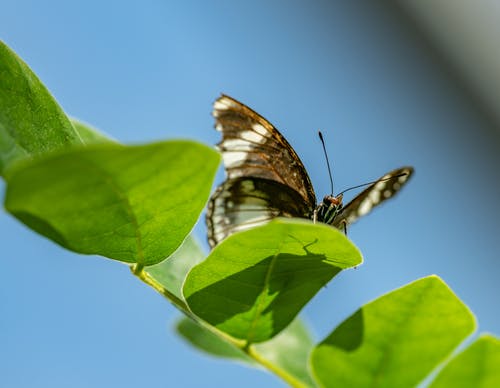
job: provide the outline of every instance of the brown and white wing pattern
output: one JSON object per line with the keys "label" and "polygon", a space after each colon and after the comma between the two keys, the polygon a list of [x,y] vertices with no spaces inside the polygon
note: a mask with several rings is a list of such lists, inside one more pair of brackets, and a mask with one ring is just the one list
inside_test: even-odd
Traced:
{"label": "brown and white wing pattern", "polygon": [[328,196],[316,207],[316,200],[313,188],[308,175],[301,161],[290,145],[275,127],[263,117],[242,103],[226,95],[222,95],[215,101],[213,113],[216,129],[222,133],[222,141],[217,145],[222,154],[227,178],[216,190],[209,201],[206,218],[209,244],[213,248],[224,239],[234,233],[263,224],[279,216],[290,217],[309,218],[330,224],[335,227],[345,230],[345,226],[352,223],[362,216],[368,213],[376,206],[395,195],[413,174],[413,167],[404,167],[391,171],[369,186],[344,207],[342,207],[342,195]]}
{"label": "brown and white wing pattern", "polygon": [[297,154],[286,140],[270,122],[242,103],[226,95],[222,95],[214,103],[213,115],[216,121],[215,128],[222,133],[222,141],[217,145],[222,154],[228,179],[233,179],[241,177],[251,177],[272,180],[287,186],[298,192],[306,203],[313,209],[316,204],[316,200],[312,184],[306,171]]}
{"label": "brown and white wing pattern", "polygon": [[217,145],[222,154],[227,180],[216,189],[209,202],[206,217],[209,244],[212,248],[231,234],[265,223],[278,216],[309,218],[317,204],[313,188],[305,168],[296,153],[275,127],[264,118],[247,106],[228,96],[223,95],[215,101],[213,113],[216,129],[222,133],[222,141]]}
{"label": "brown and white wing pattern", "polygon": [[216,189],[209,202],[207,212],[208,242],[212,248],[231,234],[241,231],[266,223],[276,217],[294,217],[309,218],[310,208],[296,191],[287,186],[272,180],[248,177],[241,177],[227,180]]}
{"label": "brown and white wing pattern", "polygon": [[409,179],[414,171],[412,167],[403,167],[394,170],[386,174],[359,194],[343,208],[335,218],[332,225],[341,229],[345,224],[351,224],[361,217],[369,213],[375,207],[396,194]]}

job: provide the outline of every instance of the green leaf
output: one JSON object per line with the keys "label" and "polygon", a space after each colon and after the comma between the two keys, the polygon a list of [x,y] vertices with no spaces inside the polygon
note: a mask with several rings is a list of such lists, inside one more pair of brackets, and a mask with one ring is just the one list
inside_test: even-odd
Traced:
{"label": "green leaf", "polygon": [[299,319],[295,319],[290,325],[269,341],[253,345],[256,351],[264,358],[271,363],[278,366],[300,381],[305,385],[309,387],[316,386],[308,370],[308,361],[312,350],[314,346],[313,338],[307,327],[303,321]]}
{"label": "green leaf", "polygon": [[31,228],[67,248],[80,253],[101,255],[124,262],[150,265],[158,263],[174,252],[190,232],[206,202],[219,161],[218,153],[205,146],[191,141],[171,141],[139,146],[126,147],[115,144],[101,144],[50,155],[20,168],[16,168],[8,180],[5,204],[8,211]]}
{"label": "green leaf", "polygon": [[438,375],[435,380],[430,386],[431,388],[450,387],[458,388],[463,387],[492,388],[500,387],[500,340],[490,335],[483,335],[450,361]]}
{"label": "green leaf", "polygon": [[314,350],[311,358],[314,375],[323,387],[408,387],[416,385],[453,351],[475,328],[475,322],[472,314],[441,279],[434,275],[414,282],[402,288],[392,292],[364,306],[339,326],[322,342]]}
{"label": "green leaf", "polygon": [[10,168],[15,162],[53,151],[67,148],[71,145],[80,145],[82,141],[65,114],[46,88],[29,68],[10,48],[0,41],[0,174],[5,175],[6,169]]}
{"label": "green leaf", "polygon": [[216,247],[206,260],[193,268],[186,279],[183,291],[188,304],[193,313],[212,325],[236,338],[242,339],[252,343],[268,340],[286,327],[295,317],[304,305],[330,280],[342,269],[352,267],[361,263],[361,255],[354,245],[339,231],[327,225],[313,224],[305,220],[287,219],[277,219],[265,225],[232,235]]}
{"label": "green leaf", "polygon": [[116,141],[108,137],[104,134],[96,129],[85,123],[74,118],[71,118],[71,122],[73,126],[78,133],[80,137],[85,144],[113,143],[117,143]]}
{"label": "green leaf", "polygon": [[187,318],[181,318],[176,325],[176,330],[181,337],[194,347],[210,355],[220,357],[233,359],[256,365],[254,361],[245,353],[241,350],[205,328],[196,323],[192,320]]}
{"label": "green leaf", "polygon": [[[313,386],[315,385],[307,370],[309,354],[313,347],[313,339],[306,326],[300,319],[296,319],[285,329],[272,339],[266,342],[254,345],[254,349],[259,355],[270,363],[285,371],[307,386]],[[213,356],[228,358],[247,363],[255,367],[259,365],[244,352],[198,324],[191,320],[183,317],[176,325],[177,333],[193,346]]]}
{"label": "green leaf", "polygon": [[179,249],[172,254],[169,259],[148,267],[145,270],[150,276],[169,291],[183,301],[182,286],[184,281],[188,273],[192,267],[204,259],[205,255],[196,241],[192,236],[188,236]]}

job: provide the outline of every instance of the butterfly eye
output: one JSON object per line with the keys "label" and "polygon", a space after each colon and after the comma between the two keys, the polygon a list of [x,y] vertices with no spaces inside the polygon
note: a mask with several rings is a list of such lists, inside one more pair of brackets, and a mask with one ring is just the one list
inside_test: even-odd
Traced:
{"label": "butterfly eye", "polygon": [[342,206],[342,195],[337,196],[337,197],[329,195],[326,195],[323,200],[323,204],[327,206],[328,207],[337,207]]}

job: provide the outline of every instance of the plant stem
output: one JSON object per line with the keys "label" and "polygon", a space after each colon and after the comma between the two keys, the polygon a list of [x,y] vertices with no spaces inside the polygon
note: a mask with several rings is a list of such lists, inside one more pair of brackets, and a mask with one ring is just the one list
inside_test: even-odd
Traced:
{"label": "plant stem", "polygon": [[131,265],[131,272],[146,284],[150,286],[173,304],[173,306],[192,319],[198,324],[234,346],[243,350],[244,341],[235,339],[223,332],[199,319],[197,316],[192,313],[185,302],[172,293],[152,277],[144,270],[144,266],[140,264]]}
{"label": "plant stem", "polygon": [[201,320],[190,311],[186,303],[168,290],[145,271],[143,264],[136,264],[131,266],[131,272],[141,280],[163,296],[182,312],[201,326],[232,345],[241,350],[258,363],[290,385],[291,387],[302,388],[307,387],[303,383],[287,372],[264,358],[246,341],[236,339]]}
{"label": "plant stem", "polygon": [[185,302],[172,293],[148,274],[144,269],[144,266],[141,264],[134,264],[131,268],[132,273],[145,283],[150,286],[162,295],[173,304],[184,312],[189,312],[189,309]]}
{"label": "plant stem", "polygon": [[261,365],[279,377],[288,384],[292,387],[299,388],[304,388],[308,387],[294,376],[290,374],[286,371],[262,357],[252,346],[248,346],[244,351],[253,359]]}

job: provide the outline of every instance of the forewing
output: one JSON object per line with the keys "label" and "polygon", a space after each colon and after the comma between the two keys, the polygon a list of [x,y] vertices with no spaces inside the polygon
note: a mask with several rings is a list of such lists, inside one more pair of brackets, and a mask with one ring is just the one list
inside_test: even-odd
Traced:
{"label": "forewing", "polygon": [[245,177],[243,178],[229,179],[218,187],[209,202],[206,217],[209,243],[212,248],[225,238],[234,233],[263,224],[279,216],[309,218],[310,209],[298,193],[287,186],[272,180],[257,178]]}
{"label": "forewing", "polygon": [[413,167],[403,167],[394,170],[386,174],[355,197],[352,201],[347,204],[335,219],[333,225],[340,228],[345,223],[350,224],[354,222],[360,217],[367,214],[376,206],[395,195],[409,179],[413,172]]}
{"label": "forewing", "polygon": [[312,209],[316,204],[314,190],[304,166],[291,146],[273,125],[253,110],[236,100],[223,94],[214,103],[213,115],[216,121],[216,129],[222,133],[222,141],[217,145],[222,154],[228,179],[233,179],[244,177],[262,178],[280,183],[296,191]]}

